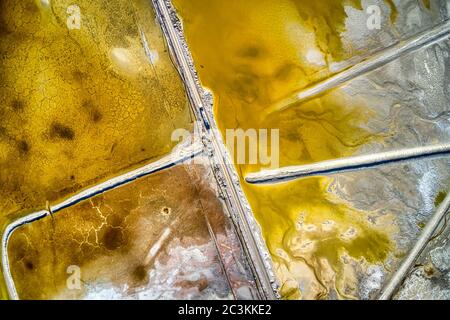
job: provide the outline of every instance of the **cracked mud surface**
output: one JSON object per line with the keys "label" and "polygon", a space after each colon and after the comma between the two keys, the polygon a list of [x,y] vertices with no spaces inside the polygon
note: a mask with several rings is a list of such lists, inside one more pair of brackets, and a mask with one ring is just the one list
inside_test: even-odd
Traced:
{"label": "cracked mud surface", "polygon": [[[149,1],[78,1],[81,23],[79,29],[68,29],[68,8],[72,1],[60,0],[51,1],[27,0],[20,1],[0,0],[0,227],[1,231],[11,221],[27,213],[45,207],[47,201],[55,202],[81,189],[167,153],[174,147],[170,135],[174,128],[190,128],[191,118],[183,86],[169,56],[161,31]],[[1,297],[7,295],[2,289]]]}
{"label": "cracked mud surface", "polygon": [[20,1],[0,0],[0,199],[0,225],[4,224],[7,215],[20,210],[45,206],[46,201],[55,201],[95,182],[169,152],[173,146],[170,136],[174,128],[189,128],[191,121],[183,86],[173,66],[151,6],[147,1],[78,1],[81,22],[80,29],[68,29],[66,10],[73,2],[62,0],[48,2],[29,0]]}
{"label": "cracked mud surface", "polygon": [[[139,299],[210,299],[214,298],[227,299],[232,297],[229,284],[222,271],[217,250],[208,231],[207,221],[211,224],[219,243],[228,244],[228,255],[238,251],[233,243],[223,239],[231,239],[227,234],[227,222],[220,202],[204,177],[205,171],[199,166],[186,166],[182,165],[134,182],[73,206],[54,215],[20,228],[11,237],[9,248],[10,265],[19,296],[24,299],[86,298]],[[81,285],[79,290],[68,290],[66,283],[71,275],[66,268],[74,265],[80,267]],[[252,285],[246,277],[237,273],[230,276],[236,286],[244,287]],[[225,262],[227,270],[233,270],[233,257],[226,257]]]}

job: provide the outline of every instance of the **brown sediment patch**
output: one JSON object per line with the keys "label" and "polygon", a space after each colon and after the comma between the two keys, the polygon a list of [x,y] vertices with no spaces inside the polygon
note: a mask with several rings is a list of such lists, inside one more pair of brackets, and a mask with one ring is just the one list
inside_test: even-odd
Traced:
{"label": "brown sediment patch", "polygon": [[50,129],[50,137],[53,138],[57,138],[67,140],[74,140],[75,136],[75,134],[74,130],[70,127],[62,124],[58,122],[54,122],[51,126]]}
{"label": "brown sediment patch", "polygon": [[27,141],[23,140],[20,140],[18,143],[18,147],[19,151],[22,155],[26,155],[30,150],[30,146]]}

